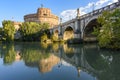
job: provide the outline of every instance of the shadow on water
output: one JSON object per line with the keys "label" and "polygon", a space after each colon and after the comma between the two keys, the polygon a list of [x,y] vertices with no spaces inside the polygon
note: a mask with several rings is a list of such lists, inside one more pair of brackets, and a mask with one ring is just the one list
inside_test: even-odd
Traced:
{"label": "shadow on water", "polygon": [[[78,72],[78,76],[80,76],[81,72],[81,71],[86,73],[94,77],[95,79],[93,80],[120,80],[120,75],[119,77],[120,71],[120,51],[114,51],[104,50],[100,50],[97,44],[90,44],[80,45],[82,44],[76,45],[58,44],[52,44],[46,45],[48,44],[32,43],[17,43],[13,44],[1,44],[0,47],[0,57],[4,59],[3,60],[4,65],[12,65],[15,61],[19,61],[23,60],[26,66],[38,68],[38,69],[40,72],[41,73],[45,73],[49,72],[56,66],[60,67],[65,64],[70,65],[75,67]],[[92,80],[91,78],[90,80]]]}

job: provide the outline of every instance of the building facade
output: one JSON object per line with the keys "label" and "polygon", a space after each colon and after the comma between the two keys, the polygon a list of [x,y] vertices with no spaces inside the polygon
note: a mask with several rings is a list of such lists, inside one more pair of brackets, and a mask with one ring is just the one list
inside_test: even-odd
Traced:
{"label": "building facade", "polygon": [[40,7],[42,8],[38,8],[37,13],[33,14],[29,14],[24,16],[24,21],[27,22],[31,22],[44,23],[49,23],[50,27],[51,28],[52,28],[57,25],[58,25],[59,21],[59,17],[51,13],[51,10],[48,8],[44,8]]}
{"label": "building facade", "polygon": [[13,21],[14,26],[17,31],[19,30],[20,26],[21,24],[22,26],[22,22],[17,22]]}

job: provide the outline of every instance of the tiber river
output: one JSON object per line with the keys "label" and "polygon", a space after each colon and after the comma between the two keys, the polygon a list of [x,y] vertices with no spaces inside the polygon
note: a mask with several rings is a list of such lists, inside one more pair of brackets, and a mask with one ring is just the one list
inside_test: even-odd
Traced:
{"label": "tiber river", "polygon": [[0,80],[120,80],[120,51],[102,50],[99,49],[98,45],[94,44],[83,44],[75,45],[59,44],[55,44],[51,45],[36,43],[18,43],[14,44],[6,44],[8,45],[2,44],[0,44]]}

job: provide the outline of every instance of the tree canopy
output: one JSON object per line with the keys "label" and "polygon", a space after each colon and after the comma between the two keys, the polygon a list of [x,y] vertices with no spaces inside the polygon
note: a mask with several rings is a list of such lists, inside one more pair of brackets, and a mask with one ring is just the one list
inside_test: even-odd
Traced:
{"label": "tree canopy", "polygon": [[119,44],[120,46],[120,9],[114,9],[116,10],[109,12],[111,11],[104,11],[102,15],[98,17],[98,23],[102,24],[101,25],[101,27],[99,27],[99,32],[98,29],[94,29],[94,33],[97,34],[100,47],[113,48],[120,48]]}
{"label": "tree canopy", "polygon": [[13,41],[14,41],[15,28],[13,22],[9,20],[5,20],[2,22],[4,34],[3,36],[3,40],[8,42]]}
{"label": "tree canopy", "polygon": [[19,30],[22,37],[22,40],[25,41],[38,41],[42,38],[40,37],[46,33],[47,35],[49,27],[49,24],[45,23],[42,23],[38,24],[40,23],[30,22],[24,22],[24,24],[23,22],[21,26],[20,24],[20,30]]}

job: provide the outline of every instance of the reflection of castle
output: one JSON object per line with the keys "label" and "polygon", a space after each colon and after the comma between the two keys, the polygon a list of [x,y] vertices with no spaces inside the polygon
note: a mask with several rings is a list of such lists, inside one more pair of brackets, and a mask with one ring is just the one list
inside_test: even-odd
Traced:
{"label": "reflection of castle", "polygon": [[44,23],[49,23],[51,27],[56,26],[54,25],[58,25],[58,18],[59,20],[58,16],[57,16],[53,14],[52,14],[50,9],[41,7],[42,8],[38,8],[37,13],[33,14],[29,14],[24,16],[25,23],[26,22],[31,22]]}
{"label": "reflection of castle", "polygon": [[16,53],[15,60],[17,61],[21,60],[20,51],[17,51]]}
{"label": "reflection of castle", "polygon": [[52,54],[49,56],[49,58],[44,59],[40,60],[39,66],[40,68],[40,72],[44,73],[47,72],[51,71],[52,67],[57,64],[60,60],[58,57]]}

